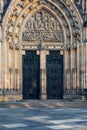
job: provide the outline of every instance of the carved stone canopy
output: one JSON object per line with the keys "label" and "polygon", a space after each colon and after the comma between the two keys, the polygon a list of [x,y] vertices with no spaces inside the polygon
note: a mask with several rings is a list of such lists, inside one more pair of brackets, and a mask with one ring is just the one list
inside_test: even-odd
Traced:
{"label": "carved stone canopy", "polygon": [[22,34],[22,40],[25,41],[40,41],[42,43],[43,41],[48,42],[46,41],[57,42],[62,42],[63,38],[63,32],[60,24],[54,16],[48,12],[43,9],[42,10],[38,12],[28,20],[24,28],[24,30]]}

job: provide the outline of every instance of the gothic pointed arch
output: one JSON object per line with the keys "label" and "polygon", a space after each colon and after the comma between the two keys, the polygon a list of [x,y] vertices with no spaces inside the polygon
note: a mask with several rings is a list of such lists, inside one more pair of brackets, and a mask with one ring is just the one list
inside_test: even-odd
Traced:
{"label": "gothic pointed arch", "polygon": [[32,10],[31,15],[29,14],[25,20],[24,21],[20,29],[21,34],[19,38],[21,38],[20,41],[23,42],[30,42],[28,41],[32,42],[35,41],[33,42],[37,42],[39,43],[38,39],[39,41],[40,39],[40,43],[41,41],[44,42],[58,42],[63,44],[66,38],[66,34],[65,30],[63,26],[63,24],[58,16],[52,11],[48,8],[47,8],[44,6],[40,6],[36,12],[34,14]]}
{"label": "gothic pointed arch", "polygon": [[[86,49],[84,49],[83,42],[83,21],[82,17],[81,17],[79,12],[73,1],[74,0],[11,0],[11,1],[5,14],[2,20],[3,36],[2,46],[3,50],[2,49],[3,57],[3,78],[3,86],[5,86],[6,92],[12,94],[19,94],[16,92],[22,92],[23,85],[22,83],[23,79],[22,68],[23,64],[22,60],[23,56],[25,56],[24,62],[28,62],[33,61],[33,57],[40,57],[39,58],[40,62],[39,60],[41,66],[39,70],[42,75],[41,79],[45,80],[44,84],[42,83],[43,86],[45,83],[45,92],[46,90],[46,64],[47,62],[47,67],[49,67],[49,73],[50,75],[51,66],[49,66],[49,63],[53,63],[52,66],[56,68],[57,68],[58,72],[61,65],[61,70],[65,70],[63,71],[65,72],[61,71],[63,79],[63,83],[62,88],[64,88],[64,93],[68,94],[73,93],[80,92],[80,88],[83,84],[84,78],[85,80],[84,67],[86,70],[87,66],[86,68],[84,61],[86,62],[84,55],[86,56]],[[27,59],[26,54],[31,56],[31,59],[25,60]],[[32,63],[31,68],[33,64],[37,62],[37,58]],[[51,74],[55,73],[57,71],[51,71]],[[28,66],[24,68],[29,70]],[[31,55],[33,51],[34,55],[34,56]],[[80,80],[81,77],[83,77],[81,81],[80,83]],[[59,65],[59,64],[61,60],[62,66],[61,64]],[[55,81],[58,77],[56,79],[56,74],[55,77]],[[31,51],[31,53],[29,52],[27,51]],[[44,76],[45,74],[45,78],[43,78]],[[43,87],[42,90],[44,91]],[[61,86],[60,89],[61,91]],[[9,90],[11,91],[6,91]]]}
{"label": "gothic pointed arch", "polygon": [[[28,0],[25,2],[21,0],[20,1],[18,0],[15,1],[13,0],[10,5],[8,10],[3,20],[3,25],[4,27],[5,25],[5,32],[6,32],[5,36],[10,44],[14,43],[15,44],[19,46],[17,43],[19,43],[19,39],[18,35],[20,31],[21,26],[23,25],[23,20],[24,22],[28,15],[32,14],[32,12],[36,12],[40,6],[44,6],[50,10],[53,10],[51,11],[55,12],[56,17],[58,17],[62,23],[66,36],[67,45],[70,44],[76,46],[77,42],[79,43],[80,42],[81,44],[82,38],[82,33],[80,33],[82,28],[82,22],[80,15],[77,10],[73,3],[72,2],[68,0],[69,1],[57,1],[53,2],[48,0],[40,0],[42,1],[36,0],[28,1]],[[6,20],[6,24],[4,25],[4,20],[5,22]],[[80,20],[77,19],[79,19],[80,17]]]}

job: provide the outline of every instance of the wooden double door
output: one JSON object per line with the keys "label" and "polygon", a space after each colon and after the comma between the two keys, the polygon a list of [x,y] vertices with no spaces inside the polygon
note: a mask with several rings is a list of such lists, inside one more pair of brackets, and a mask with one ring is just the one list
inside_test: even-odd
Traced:
{"label": "wooden double door", "polygon": [[[40,97],[40,89],[41,91],[40,84],[40,56],[36,54],[36,51],[26,51],[25,56],[24,54],[22,58],[23,64],[23,69],[22,67],[23,75],[23,98],[26,99],[39,99]],[[49,55],[46,56],[46,89],[47,99],[62,99],[63,97],[63,57],[64,56],[60,55],[60,51],[49,51]]]}

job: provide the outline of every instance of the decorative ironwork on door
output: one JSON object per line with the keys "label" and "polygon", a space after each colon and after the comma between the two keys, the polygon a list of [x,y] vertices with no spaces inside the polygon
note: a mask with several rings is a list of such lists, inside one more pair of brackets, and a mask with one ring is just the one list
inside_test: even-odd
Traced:
{"label": "decorative ironwork on door", "polygon": [[46,61],[47,59],[47,65],[46,63],[47,69],[47,98],[50,99],[62,99],[63,97],[63,57],[64,56],[60,55],[60,51],[50,51],[50,54],[48,55]]}
{"label": "decorative ironwork on door", "polygon": [[23,57],[23,98],[26,99],[39,99],[40,84],[40,71],[39,73],[40,69],[40,58],[37,54],[36,56],[36,51],[26,51],[26,53]]}

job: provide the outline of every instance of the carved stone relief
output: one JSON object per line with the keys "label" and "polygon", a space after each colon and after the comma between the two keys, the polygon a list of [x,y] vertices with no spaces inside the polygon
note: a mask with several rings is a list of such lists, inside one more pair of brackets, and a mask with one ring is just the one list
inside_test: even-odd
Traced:
{"label": "carved stone relief", "polygon": [[39,11],[41,12],[37,12],[35,16],[32,16],[30,20],[29,19],[25,26],[24,30],[22,34],[22,40],[25,41],[41,41],[39,42],[46,41],[61,42],[62,42],[63,36],[62,28],[61,28],[60,24],[56,19],[56,18],[51,15],[51,14],[44,10]]}

